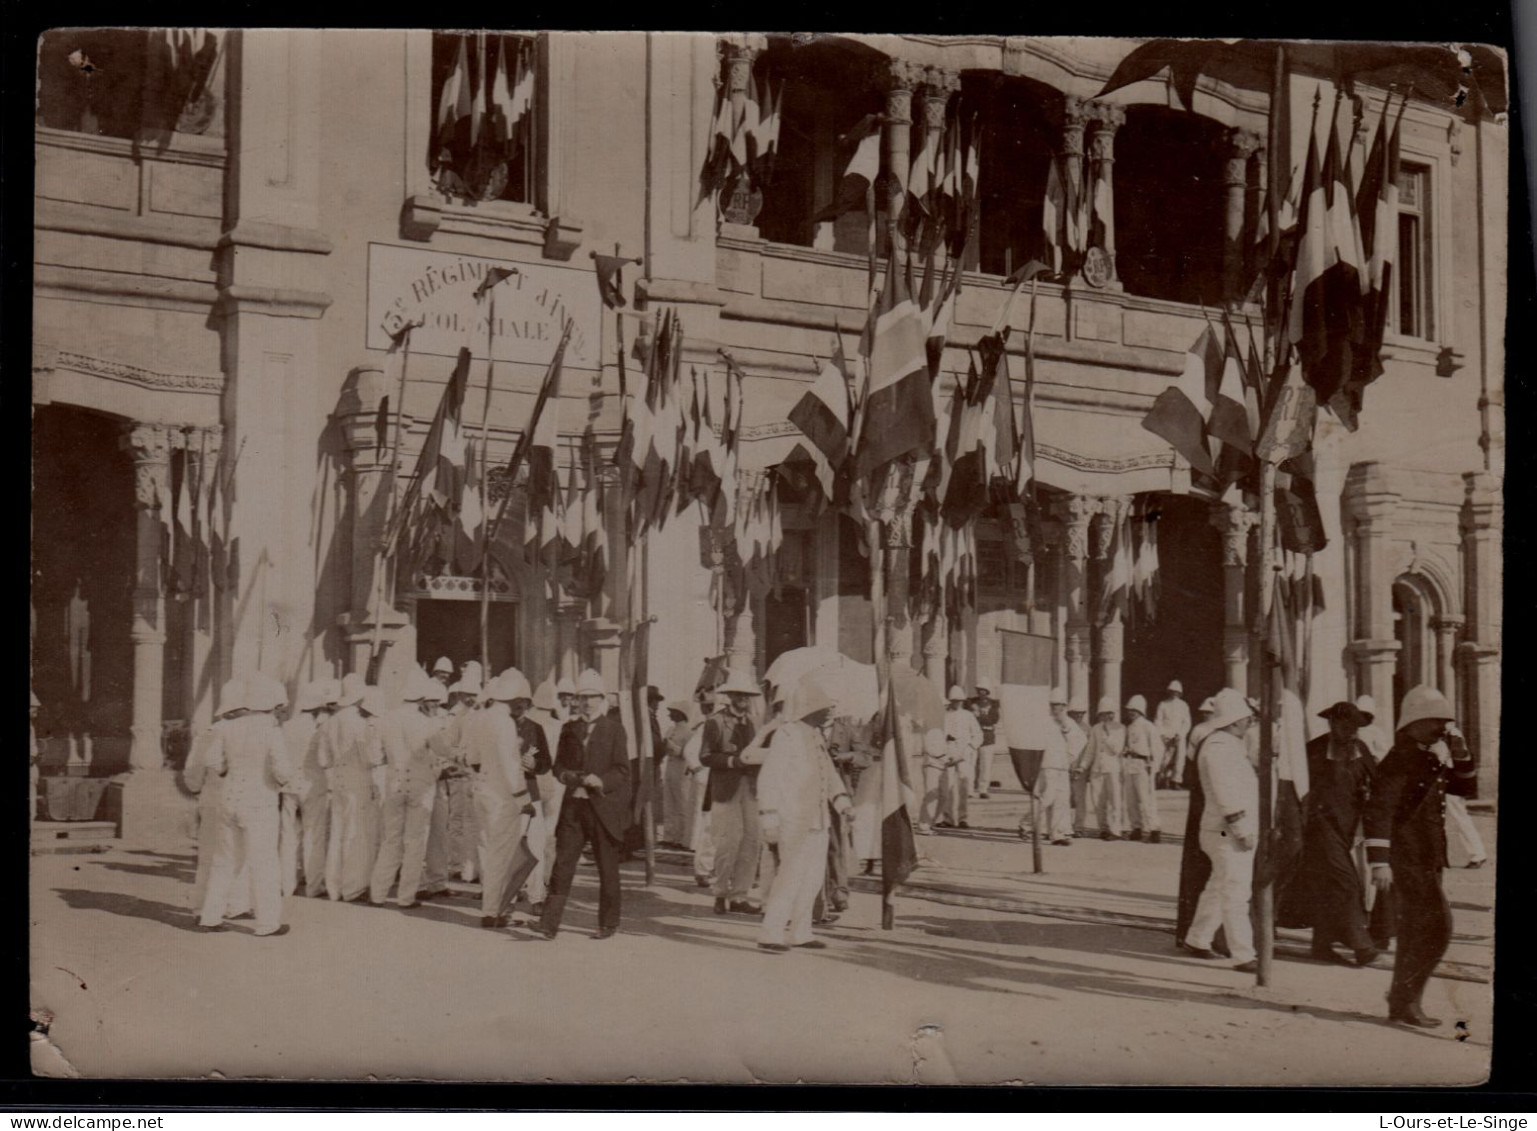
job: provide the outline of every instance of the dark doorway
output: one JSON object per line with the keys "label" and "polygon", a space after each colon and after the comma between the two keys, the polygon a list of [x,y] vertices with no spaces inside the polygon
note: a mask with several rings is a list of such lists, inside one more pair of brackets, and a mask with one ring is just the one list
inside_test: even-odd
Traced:
{"label": "dark doorway", "polygon": [[805,588],[785,586],[766,595],[764,605],[765,637],[765,665],[772,664],[783,652],[809,645],[809,594]]}
{"label": "dark doorway", "polygon": [[[480,661],[480,603],[472,600],[426,600],[416,601],[417,661],[429,670],[439,657],[446,657],[454,663],[457,676],[466,661]],[[489,670],[482,674],[487,679],[516,664],[518,655],[517,624],[517,604],[505,601],[492,601],[489,608],[487,643]]]}
{"label": "dark doorway", "polygon": [[1150,618],[1135,604],[1125,634],[1125,657],[1122,676],[1123,699],[1139,693],[1146,697],[1151,713],[1171,679],[1180,679],[1193,716],[1197,705],[1224,685],[1223,642],[1224,621],[1221,534],[1209,523],[1210,503],[1189,496],[1159,495],[1156,519],[1159,559],[1156,614]]}
{"label": "dark doorway", "polygon": [[133,463],[119,445],[122,420],[78,408],[51,404],[37,407],[33,416],[32,575],[32,685],[40,701],[38,730],[45,772],[62,767],[73,751],[77,761],[90,753],[92,774],[109,774],[126,768],[132,710],[132,646],[130,635],[136,554],[136,522]]}

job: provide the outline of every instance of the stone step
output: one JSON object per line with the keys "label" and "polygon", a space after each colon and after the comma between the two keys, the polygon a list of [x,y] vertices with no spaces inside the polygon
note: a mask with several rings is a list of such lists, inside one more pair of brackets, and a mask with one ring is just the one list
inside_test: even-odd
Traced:
{"label": "stone step", "polygon": [[32,822],[31,837],[33,844],[58,840],[95,841],[115,839],[117,832],[116,823],[109,821],[93,821],[61,822],[40,820]]}

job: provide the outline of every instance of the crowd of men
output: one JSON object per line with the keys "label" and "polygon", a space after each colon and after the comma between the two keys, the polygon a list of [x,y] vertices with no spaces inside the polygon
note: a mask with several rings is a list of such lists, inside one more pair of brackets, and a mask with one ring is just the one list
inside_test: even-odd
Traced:
{"label": "crowd of men", "polygon": [[[870,721],[838,716],[836,697],[814,678],[777,688],[736,670],[690,700],[669,702],[653,687],[647,696],[654,763],[647,774],[624,730],[616,697],[594,670],[535,690],[516,668],[483,682],[479,664],[439,660],[430,673],[413,667],[395,706],[359,675],[303,685],[290,709],[283,685],[258,673],[223,686],[215,721],[194,743],[183,777],[199,797],[198,926],[208,932],[249,913],[256,935],[283,935],[283,898],[292,895],[407,907],[446,894],[450,877],[481,881],[481,926],[556,938],[577,867],[586,854],[600,878],[596,940],[614,936],[621,917],[619,862],[642,841],[648,813],[659,819],[661,845],[691,854],[697,884],[713,889],[713,913],[759,919],[759,948],[770,953],[827,946],[811,929],[847,908],[851,869],[874,873],[881,858],[881,752]],[[1257,703],[1229,687],[1200,704],[1194,722],[1175,680],[1150,718],[1144,696],[1100,700],[1092,725],[1060,689],[1052,689],[1043,751],[1019,751],[1000,743],[1000,708],[989,687],[950,687],[941,724],[926,728],[907,719],[915,830],[968,829],[968,799],[989,796],[997,754],[1006,753],[1035,803],[1018,828],[1025,837],[1032,819],[1056,846],[1094,832],[1104,840],[1161,841],[1156,788],[1171,785],[1190,792],[1181,868],[1177,946],[1200,959],[1229,958],[1238,970],[1255,970],[1251,898],[1259,824]],[[1281,925],[1312,928],[1314,959],[1365,967],[1398,935],[1389,1017],[1412,1026],[1436,1026],[1420,1007],[1424,985],[1450,941],[1450,911],[1441,890],[1448,816],[1474,868],[1485,856],[1462,801],[1473,794],[1477,769],[1442,693],[1422,686],[1408,692],[1394,739],[1380,733],[1369,697],[1322,711],[1330,729],[1307,745],[1310,787],[1281,896]],[[531,917],[513,921],[520,900]]]}

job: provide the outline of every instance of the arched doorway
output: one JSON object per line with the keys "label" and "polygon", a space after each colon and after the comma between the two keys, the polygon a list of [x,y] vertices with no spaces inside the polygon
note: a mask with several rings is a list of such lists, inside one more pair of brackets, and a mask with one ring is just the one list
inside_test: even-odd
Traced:
{"label": "arched doorway", "polygon": [[[1440,686],[1436,631],[1435,627],[1440,618],[1440,603],[1432,585],[1419,575],[1408,573],[1396,578],[1392,590],[1394,636],[1400,645],[1394,673],[1394,717],[1398,718],[1398,708],[1408,690],[1419,685]],[[1454,688],[1439,688],[1452,697]]]}

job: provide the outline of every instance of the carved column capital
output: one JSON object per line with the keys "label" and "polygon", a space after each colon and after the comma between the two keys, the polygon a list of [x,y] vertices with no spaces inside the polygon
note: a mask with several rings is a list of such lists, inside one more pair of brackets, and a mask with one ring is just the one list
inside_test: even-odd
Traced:
{"label": "carved column capital", "polygon": [[1114,664],[1124,661],[1124,624],[1118,620],[1112,620],[1098,627],[1098,660],[1103,664]]}
{"label": "carved column capital", "polygon": [[1222,503],[1213,507],[1210,522],[1223,536],[1223,565],[1228,566],[1243,566],[1247,564],[1249,532],[1258,522],[1258,515],[1241,503]]}
{"label": "carved column capital", "polygon": [[745,92],[749,89],[752,68],[760,48],[752,36],[730,36],[722,38],[721,51],[726,67],[727,96]]}
{"label": "carved column capital", "polygon": [[926,131],[941,131],[944,126],[946,110],[951,96],[960,89],[959,75],[956,71],[935,67],[925,67],[920,102],[920,107]]}
{"label": "carved column capital", "polygon": [[171,429],[161,425],[135,422],[128,425],[120,438],[120,447],[132,457],[135,474],[135,501],[137,506],[146,510],[158,507],[167,490],[170,454],[172,443]]}
{"label": "carved column capital", "polygon": [[1092,159],[1102,162],[1113,162],[1114,137],[1118,129],[1125,123],[1126,115],[1123,107],[1101,103],[1090,103],[1088,108],[1089,140]]}
{"label": "carved column capital", "polygon": [[1060,525],[1062,542],[1070,559],[1080,565],[1087,558],[1089,545],[1088,538],[1090,524],[1098,509],[1097,501],[1087,496],[1075,495],[1064,495],[1053,500],[1052,511]]}
{"label": "carved column capital", "polygon": [[1069,95],[1064,98],[1061,152],[1067,155],[1080,156],[1084,153],[1084,137],[1085,129],[1094,114],[1089,100]]}
{"label": "carved column capital", "polygon": [[1239,128],[1231,128],[1225,131],[1221,143],[1221,152],[1224,158],[1224,184],[1230,187],[1246,187],[1248,182],[1248,163],[1250,158],[1263,149],[1264,138],[1255,131]]}

